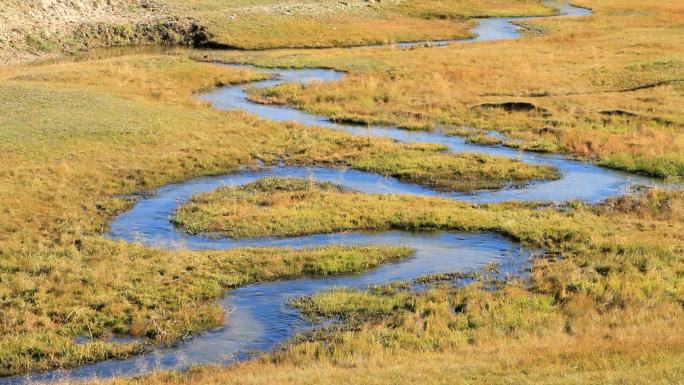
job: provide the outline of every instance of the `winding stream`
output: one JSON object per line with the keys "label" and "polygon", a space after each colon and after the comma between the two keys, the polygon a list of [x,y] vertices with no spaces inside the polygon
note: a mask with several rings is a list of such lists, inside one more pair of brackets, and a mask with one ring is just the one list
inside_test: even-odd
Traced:
{"label": "winding stream", "polygon": [[[435,132],[414,132],[391,127],[361,127],[333,123],[324,117],[311,115],[287,106],[260,105],[249,101],[242,86],[221,88],[201,97],[217,108],[226,110],[243,109],[264,118],[326,127],[355,134],[385,137],[405,142],[428,142],[446,145],[453,152],[468,151],[514,158],[530,163],[554,165],[563,176],[555,181],[534,183],[521,188],[471,193],[446,193],[365,172],[322,168],[281,167],[196,179],[160,188],[154,196],[140,200],[132,210],[117,217],[111,224],[110,238],[165,248],[220,249],[248,246],[278,246],[298,248],[337,244],[386,244],[410,246],[416,250],[411,258],[356,275],[322,278],[306,277],[294,280],[252,284],[230,291],[220,302],[230,315],[225,326],[202,334],[171,348],[161,349],[124,360],[112,360],[63,371],[54,371],[0,379],[0,384],[16,384],[139,375],[158,370],[183,369],[195,364],[236,362],[271,349],[312,325],[286,302],[290,298],[314,294],[326,288],[341,286],[358,288],[400,280],[411,280],[423,275],[442,272],[475,271],[492,261],[500,262],[502,273],[524,274],[531,253],[501,235],[489,233],[472,234],[453,232],[357,232],[278,239],[266,238],[239,240],[192,236],[175,228],[169,220],[178,206],[198,193],[211,191],[223,185],[238,186],[266,176],[304,177],[336,183],[362,192],[378,194],[394,193],[444,197],[475,202],[497,202],[509,200],[539,200],[557,202],[573,199],[594,202],[625,193],[631,186],[656,183],[649,179],[566,159],[561,156],[520,151],[505,147],[468,144],[462,138]],[[330,70],[289,70],[257,69],[275,75],[275,79],[252,83],[253,87],[269,87],[288,82],[334,81],[343,78],[343,73]],[[513,39],[520,36],[520,28],[512,23],[525,18],[483,18],[474,30],[479,36],[462,42]],[[565,3],[558,6],[562,15],[581,16],[590,14],[589,10],[573,7]],[[409,46],[423,43],[399,44]],[[443,45],[452,42],[436,42]]]}

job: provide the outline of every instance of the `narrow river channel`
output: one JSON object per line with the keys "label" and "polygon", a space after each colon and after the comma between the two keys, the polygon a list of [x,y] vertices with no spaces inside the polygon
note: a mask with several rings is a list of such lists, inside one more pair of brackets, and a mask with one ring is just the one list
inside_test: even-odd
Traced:
{"label": "narrow river channel", "polygon": [[[261,117],[277,121],[292,121],[307,125],[321,126],[358,135],[386,137],[405,142],[426,142],[446,145],[453,152],[472,152],[514,158],[530,163],[554,165],[562,174],[559,180],[534,183],[523,187],[471,193],[445,193],[374,174],[352,170],[292,167],[278,167],[196,179],[162,187],[152,196],[141,199],[133,209],[117,217],[112,223],[108,238],[166,248],[221,249],[250,246],[276,246],[300,248],[328,245],[403,245],[416,250],[412,257],[359,274],[325,278],[305,277],[293,280],[252,284],[227,292],[221,303],[228,313],[226,325],[169,348],[160,349],[124,360],[112,360],[75,368],[0,379],[0,384],[23,384],[140,375],[159,370],[181,370],[195,364],[232,363],[273,349],[296,334],[315,326],[287,303],[289,299],[313,294],[332,287],[353,287],[358,288],[395,281],[408,281],[427,274],[454,272],[474,272],[491,262],[499,263],[502,274],[524,275],[532,252],[500,235],[491,233],[425,232],[390,231],[386,232],[356,232],[280,239],[266,238],[239,240],[192,236],[174,227],[169,220],[179,206],[198,193],[207,192],[225,185],[237,186],[268,176],[301,177],[336,183],[355,190],[375,194],[410,194],[424,196],[437,196],[480,203],[512,200],[561,202],[572,198],[592,203],[626,193],[632,186],[655,184],[654,180],[567,159],[561,156],[520,151],[501,146],[485,146],[466,143],[463,138],[445,135],[439,131],[417,132],[382,126],[362,127],[333,123],[324,117],[311,115],[287,106],[259,105],[248,100],[243,86],[230,86],[202,95],[202,99],[223,110],[242,109]],[[478,36],[470,40],[437,42],[435,46],[519,38],[521,28],[513,23],[525,18],[493,18],[480,20],[474,31]],[[271,87],[283,83],[340,80],[345,74],[331,70],[311,69],[298,70],[256,69],[274,75],[274,79],[249,84],[253,87]],[[561,3],[558,7],[562,16],[583,16],[591,14],[589,10]],[[402,46],[418,45],[423,42],[398,44]]]}

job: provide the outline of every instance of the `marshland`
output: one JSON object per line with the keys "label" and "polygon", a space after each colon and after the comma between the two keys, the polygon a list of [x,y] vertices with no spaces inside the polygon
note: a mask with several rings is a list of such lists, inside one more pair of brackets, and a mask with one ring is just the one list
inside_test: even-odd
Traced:
{"label": "marshland", "polygon": [[678,384],[684,379],[684,41],[684,5],[677,1],[604,0],[558,1],[516,0],[345,1],[199,0],[46,1],[39,5],[11,0],[0,12],[0,214],[0,383],[215,384],[393,384],[400,383],[527,384]]}

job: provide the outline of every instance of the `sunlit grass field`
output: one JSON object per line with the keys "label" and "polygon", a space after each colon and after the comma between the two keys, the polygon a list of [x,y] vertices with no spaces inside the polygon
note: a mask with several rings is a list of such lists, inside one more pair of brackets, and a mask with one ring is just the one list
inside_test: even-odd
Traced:
{"label": "sunlit grass field", "polygon": [[[484,131],[494,129],[506,134],[505,144],[530,150],[559,152],[594,160],[606,166],[659,176],[679,178],[684,175],[682,101],[684,82],[683,30],[684,6],[678,1],[645,2],[639,1],[596,1],[579,3],[593,9],[594,16],[527,21],[531,31],[545,32],[543,36],[530,32],[522,40],[472,44],[456,44],[444,49],[417,48],[405,50],[397,49],[302,51],[277,51],[243,57],[239,54],[216,55],[228,60],[248,61],[263,65],[331,67],[350,72],[351,76],[334,84],[315,84],[304,87],[287,85],[253,94],[253,99],[267,103],[287,103],[334,119],[372,124],[389,124],[412,129],[429,129],[440,126],[452,127],[455,134],[463,134],[462,126],[471,126]],[[524,109],[507,108],[507,103],[528,103]]]}
{"label": "sunlit grass field", "polygon": [[469,29],[475,24],[467,18],[476,17],[501,16],[546,15],[553,13],[552,9],[534,0],[501,1],[503,0],[430,2],[418,1],[368,1],[354,0],[342,2],[331,0],[275,1],[269,0],[228,2],[213,0],[195,0],[189,1],[169,0],[174,12],[185,15],[191,15],[210,28],[215,42],[236,48],[253,49],[300,47],[321,48],[325,47],[382,44],[407,41],[440,40],[470,37]]}
{"label": "sunlit grass field", "polygon": [[638,198],[630,197],[613,200],[594,207],[574,202],[560,209],[536,204],[496,204],[476,206],[442,199],[361,194],[332,185],[297,179],[266,178],[240,188],[227,187],[198,197],[180,209],[176,220],[194,232],[221,232],[233,237],[286,236],[347,230],[426,229],[469,231],[495,231],[508,235],[529,247],[543,249],[548,257],[535,259],[530,280],[497,282],[498,290],[492,291],[489,280],[456,289],[449,281],[432,283],[427,291],[416,293],[403,284],[362,290],[335,289],[293,302],[315,319],[342,318],[343,324],[315,333],[262,360],[230,368],[208,367],[181,374],[161,374],[134,381],[118,380],[116,384],[178,384],[190,382],[255,384],[268,383],[409,383],[424,379],[426,383],[551,384],[678,383],[684,373],[681,360],[684,349],[682,309],[684,299],[682,246],[684,198],[681,193],[651,191]]}
{"label": "sunlit grass field", "polygon": [[[340,82],[287,85],[250,95],[263,103],[286,103],[339,120],[397,125],[409,129],[445,128],[474,142],[504,144],[529,150],[559,152],[611,167],[678,180],[684,175],[684,5],[678,1],[582,0],[575,3],[594,9],[593,17],[525,21],[527,36],[520,40],[434,48],[397,48],[253,51],[175,51],[0,68],[0,330],[0,376],[124,357],[173,343],[229,321],[216,301],[229,289],[258,281],[353,273],[410,256],[411,250],[395,245],[367,247],[332,246],[313,249],[244,248],[227,251],[162,250],[105,239],[108,221],[160,186],[197,177],[278,164],[354,168],[442,190],[465,191],[558,178],[556,170],[497,157],[447,153],[441,145],[409,145],[287,123],[275,123],[241,112],[218,112],[195,98],[198,92],[265,78],[261,73],[229,68],[205,61],[247,62],[265,66],[337,68],[350,74]],[[338,317],[342,323],[295,339],[275,353],[231,367],[200,367],[184,373],[162,373],[138,379],[116,379],[115,384],[413,384],[680,384],[684,379],[684,199],[681,192],[643,191],[598,205],[526,203],[475,205],[437,198],[365,194],[303,180],[265,179],[240,188],[225,188],[195,197],[171,219],[192,233],[219,232],[232,237],[285,236],[359,230],[441,230],[498,232],[542,253],[533,262],[529,280],[484,281],[457,288],[447,282],[434,282],[422,293],[397,285],[363,291],[334,290],[294,303],[312,317]],[[244,48],[345,46],[468,36],[475,16],[549,15],[554,10],[533,0],[358,2],[172,0],[165,12],[197,18],[209,27],[217,43]],[[136,336],[130,344],[111,343],[112,336]],[[490,128],[506,134],[504,140],[487,135]],[[89,337],[88,343],[76,344],[75,337]],[[525,111],[506,106],[530,104]]]}
{"label": "sunlit grass field", "polygon": [[[0,296],[3,300],[0,327],[0,366],[4,375],[59,366],[66,367],[129,354],[148,348],[137,343],[123,346],[107,342],[107,335],[129,335],[147,337],[146,344],[167,344],[222,322],[221,313],[215,301],[228,287],[256,280],[282,278],[299,274],[290,260],[358,260],[364,263],[343,263],[339,266],[370,266],[398,255],[394,248],[353,249],[330,248],[296,252],[289,250],[242,250],[212,253],[161,251],[107,241],[101,236],[112,216],[132,206],[135,198],[126,194],[151,192],[157,186],[198,176],[226,173],[261,163],[357,168],[446,189],[482,187],[557,177],[554,169],[501,158],[446,154],[440,146],[398,144],[388,140],[356,137],[328,130],[268,122],[240,112],[225,113],[213,110],[195,99],[195,92],[217,86],[263,78],[260,74],[196,62],[181,56],[139,55],[88,61],[3,68],[0,92],[0,115],[2,194],[0,232]],[[225,278],[253,271],[241,262],[248,259],[261,266],[263,273],[237,279]],[[102,337],[87,344],[75,344],[74,336]],[[189,261],[199,268],[171,274]],[[215,271],[217,255],[225,263]],[[464,175],[460,183],[454,182],[454,175]]]}
{"label": "sunlit grass field", "polygon": [[469,17],[540,15],[552,14],[552,9],[536,0],[517,0],[513,1],[491,0],[480,2],[469,1],[429,2],[401,0],[310,0],[284,1],[266,0],[244,1],[200,0],[95,0],[77,3],[67,0],[53,0],[46,2],[28,2],[17,0],[6,0],[0,11],[0,63],[17,63],[33,61],[66,53],[84,52],[96,47],[173,44],[191,45],[197,43],[244,49],[303,47],[318,48],[391,43],[405,41],[440,40],[470,37],[469,28],[475,24]]}

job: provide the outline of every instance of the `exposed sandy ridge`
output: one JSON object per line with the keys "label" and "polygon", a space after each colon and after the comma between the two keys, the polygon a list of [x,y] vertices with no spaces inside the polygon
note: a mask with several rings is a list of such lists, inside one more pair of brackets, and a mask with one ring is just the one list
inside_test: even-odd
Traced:
{"label": "exposed sandy ridge", "polygon": [[191,20],[171,16],[164,4],[149,0],[5,0],[0,12],[0,63],[11,64],[57,55],[63,52],[92,47],[128,44],[140,44],[162,42],[182,43],[195,38],[194,33],[203,32],[203,28]]}

